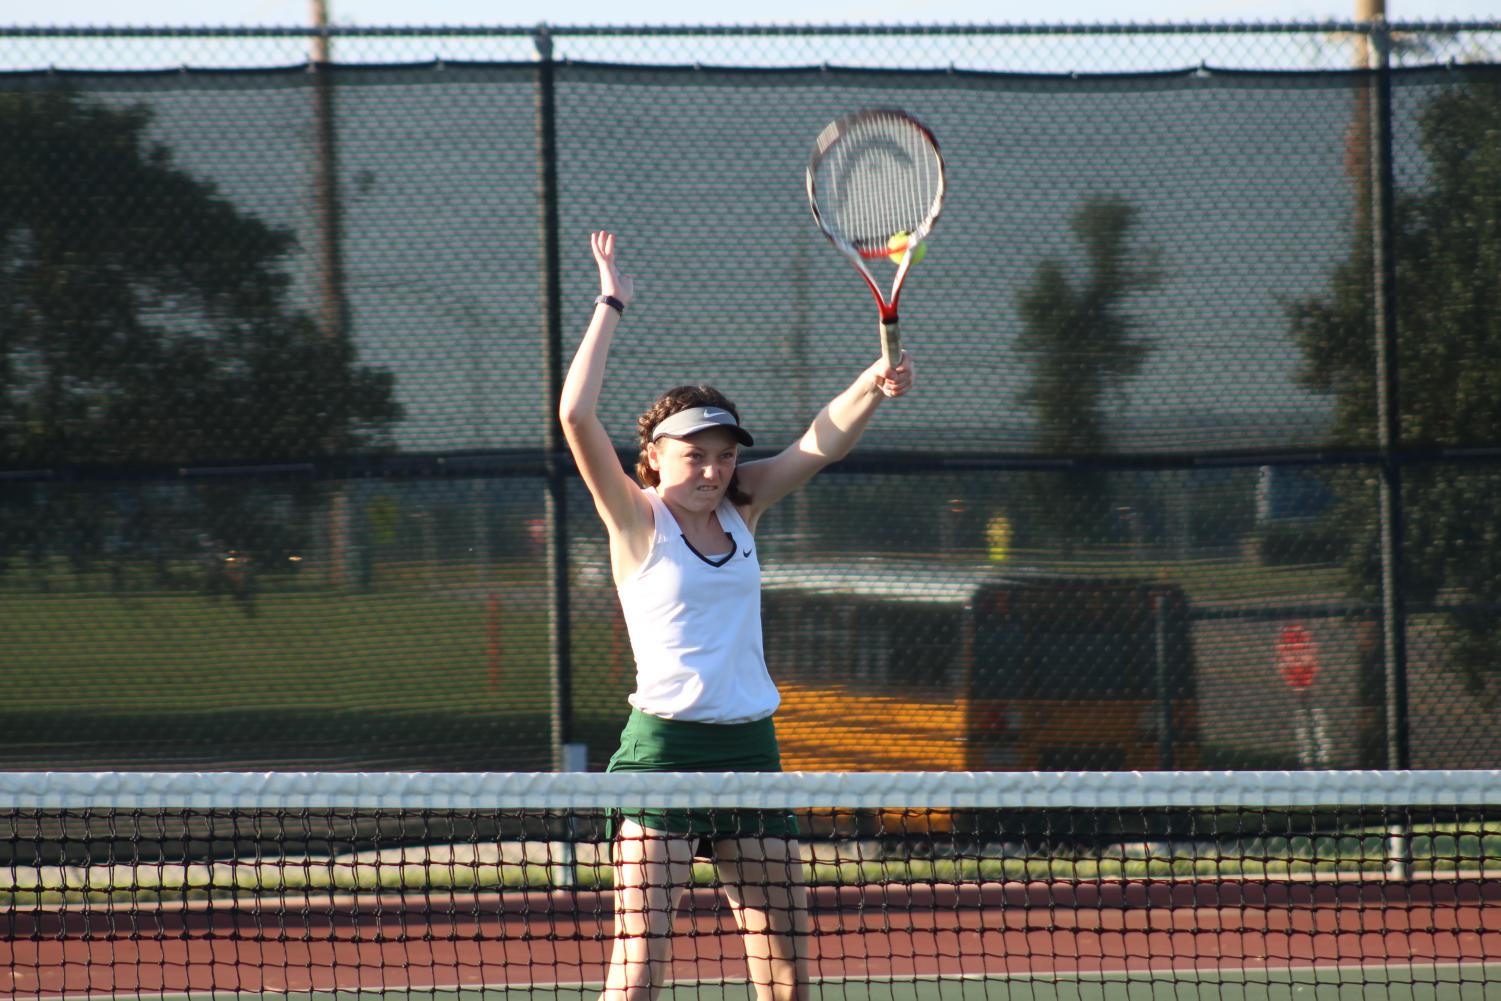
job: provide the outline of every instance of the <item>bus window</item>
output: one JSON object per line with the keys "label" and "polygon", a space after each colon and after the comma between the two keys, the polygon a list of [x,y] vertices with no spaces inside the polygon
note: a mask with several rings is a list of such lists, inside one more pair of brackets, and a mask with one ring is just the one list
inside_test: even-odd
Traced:
{"label": "bus window", "polygon": [[[1078,588],[1059,587],[1004,594],[1004,599],[983,603],[976,613],[973,693],[981,698],[1073,699],[1158,697],[1160,669],[1165,667],[1171,695],[1177,699],[1193,694],[1185,608],[1178,592],[1116,587],[1081,592]],[[1158,665],[1158,592],[1166,596],[1163,606],[1167,664]]]}
{"label": "bus window", "polygon": [[1197,759],[1193,664],[1186,599],[1177,588],[1156,583],[891,562],[860,562],[849,565],[779,566],[763,577],[763,622],[768,665],[784,697],[778,724],[785,768],[851,770],[1035,769],[1187,767]]}
{"label": "bus window", "polygon": [[877,691],[943,688],[960,684],[962,629],[956,629],[952,612],[939,608],[833,599],[823,596],[769,592],[763,598],[764,639],[768,665],[778,680],[843,684]]}

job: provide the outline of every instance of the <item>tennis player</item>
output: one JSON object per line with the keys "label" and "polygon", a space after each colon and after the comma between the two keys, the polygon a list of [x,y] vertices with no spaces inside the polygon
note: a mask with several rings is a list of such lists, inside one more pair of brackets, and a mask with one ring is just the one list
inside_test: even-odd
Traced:
{"label": "tennis player", "polygon": [[[636,661],[636,692],[611,771],[778,771],[780,762],[772,718],[780,699],[765,664],[760,616],[760,570],[754,533],[763,512],[851,450],[883,399],[906,394],[912,383],[912,362],[872,364],[820,412],[800,439],[774,457],[740,464],[738,449],[754,444],[731,401],[710,386],[686,386],[668,391],[639,419],[640,455],[634,482],[624,471],[596,410],[611,343],[634,292],[633,280],[618,271],[615,235],[596,231],[590,241],[602,292],[562,390],[560,417],[569,445],[608,532],[612,570]],[[672,917],[689,886],[694,853],[713,859],[741,933],[758,1001],[793,1001],[808,996],[806,893],[793,816],[769,811],[720,812],[656,810],[622,812],[614,836],[616,931],[603,1000],[645,1001],[656,996],[669,975]]]}

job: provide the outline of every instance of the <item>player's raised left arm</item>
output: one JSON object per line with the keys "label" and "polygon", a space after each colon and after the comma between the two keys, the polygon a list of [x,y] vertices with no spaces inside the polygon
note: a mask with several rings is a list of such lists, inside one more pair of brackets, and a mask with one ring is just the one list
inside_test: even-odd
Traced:
{"label": "player's raised left arm", "polygon": [[824,467],[845,457],[855,446],[882,400],[906,395],[913,383],[913,359],[904,351],[900,364],[893,367],[881,359],[865,370],[846,389],[824,406],[800,438],[781,452],[771,458],[743,463],[736,469],[742,486],[752,499],[747,512],[752,525],[767,508],[803,485]]}

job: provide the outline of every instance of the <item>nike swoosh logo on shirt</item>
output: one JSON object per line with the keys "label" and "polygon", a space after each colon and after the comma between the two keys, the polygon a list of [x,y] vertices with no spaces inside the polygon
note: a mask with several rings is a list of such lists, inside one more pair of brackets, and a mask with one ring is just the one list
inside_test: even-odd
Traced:
{"label": "nike swoosh logo on shirt", "polygon": [[742,556],[747,558],[751,556],[752,550],[744,550]]}

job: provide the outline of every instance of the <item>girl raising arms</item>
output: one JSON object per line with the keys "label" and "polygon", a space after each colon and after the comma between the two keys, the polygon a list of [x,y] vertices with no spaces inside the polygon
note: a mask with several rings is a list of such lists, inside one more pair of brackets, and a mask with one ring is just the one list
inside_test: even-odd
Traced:
{"label": "girl raising arms", "polygon": [[[780,699],[765,664],[760,619],[760,569],[754,534],[763,512],[851,450],[883,399],[905,395],[913,382],[909,357],[894,368],[879,360],[823,408],[800,439],[771,458],[739,463],[739,448],[754,444],[733,403],[711,386],[685,386],[667,391],[639,420],[640,454],[634,482],[622,469],[610,438],[596,412],[612,338],[633,294],[633,280],[618,271],[615,235],[601,231],[590,235],[602,292],[563,386],[559,416],[572,454],[608,532],[611,564],[636,663],[636,689],[628,699],[633,708],[609,771],[780,771],[773,716]],[[618,821],[614,844],[616,933],[603,996],[606,1001],[648,1001],[660,991],[670,966],[672,916],[689,885],[695,850],[712,859],[742,935],[758,1001],[797,1001],[808,996],[806,893],[793,816],[766,811],[626,810]]]}

